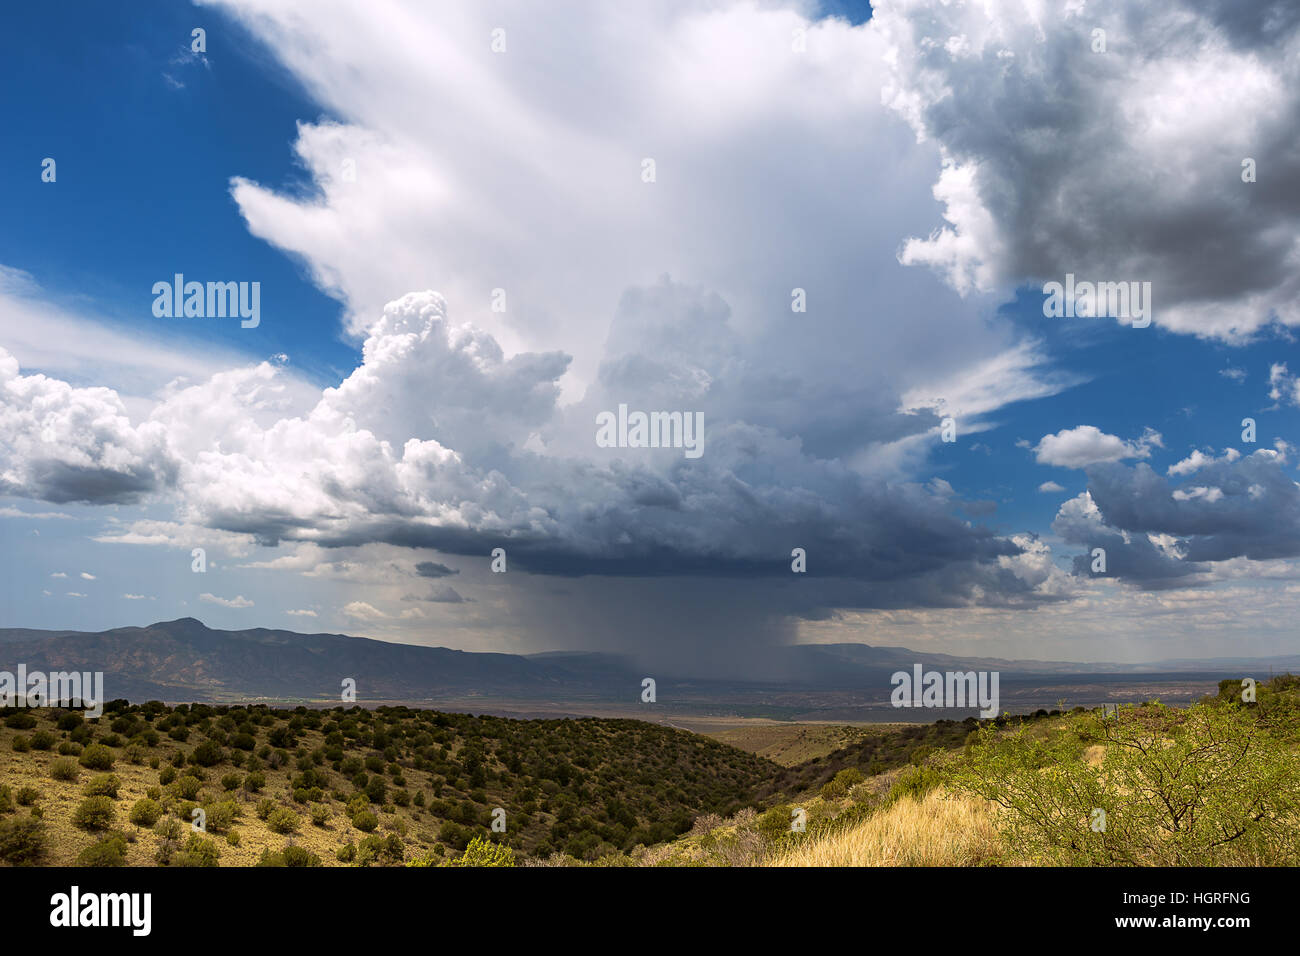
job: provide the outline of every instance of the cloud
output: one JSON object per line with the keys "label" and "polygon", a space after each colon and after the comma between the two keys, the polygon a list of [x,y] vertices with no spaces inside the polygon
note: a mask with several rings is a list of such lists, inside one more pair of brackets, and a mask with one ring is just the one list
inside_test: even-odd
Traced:
{"label": "cloud", "polygon": [[1275,363],[1270,366],[1269,381],[1269,397],[1275,404],[1289,404],[1295,406],[1300,406],[1300,378],[1289,373],[1287,363]]}
{"label": "cloud", "polygon": [[[1193,450],[1191,454],[1168,468],[1166,474],[1172,477],[1180,477],[1192,474],[1217,460],[1213,456],[1213,449],[1209,449],[1210,454],[1205,454],[1198,450]],[[1228,448],[1220,460],[1230,463],[1240,458],[1240,454],[1236,449]]]}
{"label": "cloud", "polygon": [[403,601],[416,601],[432,603],[458,604],[470,601],[450,586],[444,586],[440,588],[435,588],[425,595],[407,595],[403,597]]}
{"label": "cloud", "polygon": [[205,592],[199,595],[200,600],[229,608],[246,608],[254,606],[254,602],[239,595],[232,599],[221,598]]}
{"label": "cloud", "polygon": [[61,512],[29,512],[8,506],[0,507],[0,517],[22,518],[36,520],[65,519],[72,519],[71,515]]}
{"label": "cloud", "polygon": [[81,572],[80,577],[85,580],[95,580],[96,576],[87,572]]}
{"label": "cloud", "polygon": [[117,393],[104,387],[78,388],[44,375],[21,375],[18,363],[8,351],[0,347],[0,493],[60,503],[80,501],[108,504],[133,502],[166,485],[174,476],[174,464],[167,453],[163,428],[151,422],[134,428]]}
{"label": "cloud", "polygon": [[286,614],[293,616],[297,616],[314,618],[318,616],[316,611],[308,609],[294,609],[292,610],[286,610]]}
{"label": "cloud", "polygon": [[1044,436],[1034,449],[1036,460],[1039,464],[1070,468],[1084,468],[1095,463],[1116,461],[1128,458],[1149,458],[1151,446],[1162,447],[1162,438],[1158,433],[1148,428],[1139,440],[1128,442],[1090,425],[1083,425]]}
{"label": "cloud", "polygon": [[418,576],[430,578],[438,578],[458,574],[459,570],[450,568],[440,563],[429,561],[420,562],[415,565],[415,570]]}
{"label": "cloud", "polygon": [[349,603],[342,608],[342,613],[349,617],[359,620],[380,620],[388,618],[388,615],[368,603],[360,601],[355,601]]}
{"label": "cloud", "polygon": [[122,598],[129,600],[155,600],[155,598],[151,596],[147,596],[139,594],[123,593]]}
{"label": "cloud", "polygon": [[[943,225],[904,244],[901,261],[936,268],[956,289],[967,291],[1076,275],[1087,279],[1152,281],[1155,323],[1176,331],[1239,342],[1272,322],[1300,325],[1300,190],[1300,155],[1293,147],[1295,117],[1300,111],[1300,18],[1294,7],[1268,0],[1221,3],[1163,0],[1139,4],[989,4],[896,0],[875,6],[872,24],[889,45],[892,77],[884,95],[922,139],[937,143],[945,160],[933,193],[945,206]],[[1243,160],[1257,163],[1257,182],[1243,183]],[[1104,30],[1106,52],[1094,52],[1095,30]]]}
{"label": "cloud", "polygon": [[1049,480],[1039,485],[1037,491],[1044,493],[1056,493],[1064,491],[1064,487],[1054,481]]}
{"label": "cloud", "polygon": [[[1273,562],[1300,556],[1300,488],[1285,472],[1286,455],[1276,450],[1262,449],[1248,455],[1199,460],[1194,468],[1182,468],[1176,475],[1196,474],[1196,483],[1176,487],[1143,462],[1131,467],[1116,463],[1099,463],[1088,468],[1089,490],[1061,507],[1052,527],[1067,543],[1107,549],[1108,574],[1146,588],[1161,588],[1189,583],[1201,585],[1241,574],[1242,562]],[[1088,574],[1088,556],[1075,557],[1076,573]]]}

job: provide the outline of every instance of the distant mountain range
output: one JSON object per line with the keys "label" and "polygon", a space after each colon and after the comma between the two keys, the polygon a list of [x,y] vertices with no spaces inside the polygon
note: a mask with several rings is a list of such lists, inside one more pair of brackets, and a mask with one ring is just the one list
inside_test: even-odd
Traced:
{"label": "distant mountain range", "polygon": [[[123,627],[100,632],[0,629],[0,670],[14,671],[20,662],[30,671],[103,671],[107,698],[183,700],[256,699],[322,701],[338,700],[344,678],[356,680],[358,701],[431,702],[477,698],[556,702],[637,701],[643,672],[630,659],[599,653],[563,652],[528,655],[465,652],[446,648],[398,644],[339,634],[308,634],[261,628],[234,631],[214,630],[192,617],[140,627]],[[1148,664],[1091,664],[960,657],[861,644],[795,645],[782,650],[784,679],[778,682],[719,681],[664,675],[659,686],[675,686],[683,699],[729,698],[843,692],[882,700],[888,695],[890,673],[920,663],[925,669],[1001,671],[1003,681],[1042,685],[1049,678],[1079,684],[1099,675],[1111,675],[1121,683],[1137,675],[1200,675],[1300,671],[1300,657],[1164,661]]]}

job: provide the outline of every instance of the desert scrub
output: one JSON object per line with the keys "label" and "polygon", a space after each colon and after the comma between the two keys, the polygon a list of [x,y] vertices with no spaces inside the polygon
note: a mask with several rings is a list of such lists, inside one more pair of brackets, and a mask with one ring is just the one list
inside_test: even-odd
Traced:
{"label": "desert scrub", "polygon": [[78,778],[80,770],[75,761],[70,758],[61,758],[52,763],[50,769],[50,775],[53,779],[66,782],[73,782]]}
{"label": "desert scrub", "polygon": [[[958,788],[998,804],[1006,811],[996,815],[1005,838],[1035,861],[1068,865],[1154,865],[1177,866],[1285,864],[1300,863],[1300,768],[1291,749],[1248,709],[1217,700],[1177,711],[1158,704],[1121,708],[1113,717],[1081,716],[1083,734],[1033,740],[1023,724],[1002,734],[987,726],[954,781]],[[1097,761],[1078,753],[1078,737],[1098,740],[1104,752]]]}
{"label": "desert scrub", "polygon": [[146,797],[139,800],[133,805],[129,815],[130,822],[143,827],[152,827],[162,815],[162,807],[154,800]]}

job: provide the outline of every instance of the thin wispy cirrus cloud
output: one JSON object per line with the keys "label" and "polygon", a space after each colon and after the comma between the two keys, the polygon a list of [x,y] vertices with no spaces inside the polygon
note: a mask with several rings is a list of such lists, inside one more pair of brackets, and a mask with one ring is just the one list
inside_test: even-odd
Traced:
{"label": "thin wispy cirrus cloud", "polygon": [[[221,90],[224,45],[253,44],[318,107],[264,150],[307,182],[275,180],[236,152],[222,156],[224,200],[268,262],[290,260],[338,306],[287,331],[273,313],[240,341],[244,356],[186,346],[166,319],[142,318],[146,357],[60,360],[15,317],[12,347],[0,339],[0,490],[14,501],[74,505],[111,586],[142,592],[106,555],[132,553],[167,573],[175,600],[198,600],[227,624],[284,626],[307,617],[397,640],[519,651],[593,646],[730,673],[767,647],[804,638],[983,647],[988,653],[1094,658],[1082,620],[1101,602],[1134,622],[1153,612],[1132,594],[1275,587],[1278,562],[1300,557],[1283,358],[1294,312],[1298,204],[1287,132],[1297,95],[1295,18],[1259,33],[1229,8],[1182,3],[974,7],[921,0],[877,4],[865,23],[822,17],[816,3],[571,3],[561,15],[529,5],[320,3],[304,18],[289,3],[209,3],[210,64],[192,80]],[[1119,333],[1198,352],[1203,378],[1114,381],[1113,363],[1086,362],[1040,314],[1014,312],[1026,287],[1066,275],[1153,282],[1156,306],[1149,330],[1093,319],[1084,346],[1122,357]],[[1258,378],[1223,374],[1224,351],[1271,350],[1278,430],[1244,444],[1237,422],[1269,405],[1265,393],[1177,434],[1165,411],[1210,386],[1246,393]],[[597,448],[594,416],[620,407],[702,412],[707,444],[696,461],[672,449]],[[53,295],[18,262],[2,308],[25,317]],[[327,336],[349,343],[357,361],[305,374],[294,363]],[[193,548],[209,549],[221,589],[188,572]],[[1095,581],[1082,559],[1096,546],[1113,553],[1109,581]],[[1242,157],[1257,157],[1261,177],[1248,188],[1239,177]],[[90,310],[59,308],[60,321],[94,324]],[[489,570],[493,548],[508,554],[508,574]],[[792,549],[807,552],[808,573],[791,573]],[[491,31],[505,25],[507,51],[493,53]],[[1096,27],[1110,38],[1106,54],[1091,50]],[[955,456],[977,436],[988,454]],[[1069,480],[1088,490],[1062,501]]]}

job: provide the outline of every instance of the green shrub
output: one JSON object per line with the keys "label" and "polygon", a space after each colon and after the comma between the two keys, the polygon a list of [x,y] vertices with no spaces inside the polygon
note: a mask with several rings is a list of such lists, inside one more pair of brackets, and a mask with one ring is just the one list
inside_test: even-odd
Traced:
{"label": "green shrub", "polygon": [[357,812],[352,818],[352,824],[359,830],[365,833],[372,833],[378,826],[378,818],[374,812],[368,809]]}
{"label": "green shrub", "polygon": [[88,796],[105,796],[116,799],[121,785],[120,779],[114,774],[99,774],[89,780],[83,787],[83,793]]}
{"label": "green shrub", "polygon": [[847,768],[836,773],[834,777],[821,788],[820,795],[824,800],[837,800],[846,796],[851,787],[861,782],[865,779],[861,772],[855,768]]}
{"label": "green shrub", "polygon": [[244,789],[251,793],[256,793],[262,790],[266,783],[265,776],[261,771],[254,771],[247,774],[244,779],[243,784]]}
{"label": "green shrub", "polygon": [[32,806],[39,798],[39,792],[36,788],[29,786],[24,786],[19,788],[15,796],[17,803],[22,806]]}
{"label": "green shrub", "polygon": [[193,763],[206,767],[215,766],[223,761],[225,756],[222,748],[215,741],[208,739],[197,745],[190,755],[189,760]]}
{"label": "green shrub", "polygon": [[268,827],[273,832],[283,834],[295,832],[299,828],[300,822],[299,817],[292,811],[286,808],[277,808],[270,813],[266,819]]}
{"label": "green shrub", "polygon": [[267,847],[263,852],[256,865],[260,867],[318,867],[322,865],[319,856],[295,845],[288,845],[282,851],[274,852]]}
{"label": "green shrub", "polygon": [[30,741],[32,749],[43,751],[48,751],[52,749],[57,742],[57,738],[51,732],[44,730],[40,730],[33,734]]}
{"label": "green shrub", "polygon": [[987,725],[953,782],[960,789],[999,803],[1007,811],[996,818],[1007,842],[1023,851],[1031,860],[1069,865],[1116,865],[1205,866],[1243,864],[1295,865],[1300,862],[1300,766],[1286,741],[1278,740],[1253,709],[1214,699],[1181,711],[1162,706],[1124,707],[1108,719],[1089,714],[1074,719],[1084,736],[1101,740],[1105,750],[1099,766],[1088,763],[1079,751],[1079,734],[1057,734],[1044,739],[1027,734],[1027,723],[1003,734]]}
{"label": "green shrub", "polygon": [[81,851],[76,860],[77,866],[96,867],[110,867],[123,866],[126,861],[126,850],[127,844],[125,838],[119,834],[111,834]]}
{"label": "green shrub", "polygon": [[227,800],[205,805],[206,823],[207,829],[211,832],[220,834],[229,830],[241,813],[238,804],[231,800]]}
{"label": "green shrub", "polygon": [[17,816],[0,820],[0,860],[17,866],[34,865],[42,859],[46,850],[45,827],[41,820],[32,816]]}
{"label": "green shrub", "polygon": [[195,833],[191,833],[183,849],[172,857],[169,865],[184,867],[214,867],[218,866],[220,852],[216,843]]}
{"label": "green shrub", "polygon": [[509,847],[494,843],[483,837],[475,837],[469,844],[462,856],[450,861],[445,865],[464,867],[514,867],[516,863],[513,850]]}
{"label": "green shrub", "polygon": [[62,758],[54,761],[51,766],[50,771],[51,777],[56,780],[71,782],[78,778],[80,771],[76,762],[70,758]]}
{"label": "green shrub", "polygon": [[18,711],[5,717],[5,726],[11,729],[26,730],[36,727],[37,723],[35,717],[29,713],[22,711]]}
{"label": "green shrub", "polygon": [[891,802],[908,797],[920,798],[943,783],[945,778],[941,771],[931,766],[908,766],[902,770],[894,781],[887,796],[887,801]]}
{"label": "green shrub", "polygon": [[79,759],[80,765],[88,769],[106,771],[112,769],[114,761],[113,751],[108,747],[99,743],[90,743],[82,752]]}
{"label": "green shrub", "polygon": [[152,827],[162,815],[162,808],[159,803],[146,797],[139,800],[133,805],[129,815],[130,822],[143,827]]}
{"label": "green shrub", "polygon": [[115,818],[115,807],[111,798],[104,796],[92,796],[84,799],[73,812],[72,823],[79,828],[92,831],[105,830],[111,828]]}
{"label": "green shrub", "polygon": [[21,735],[16,735],[12,740],[12,751],[19,753],[28,753],[31,749],[31,742],[29,738]]}

